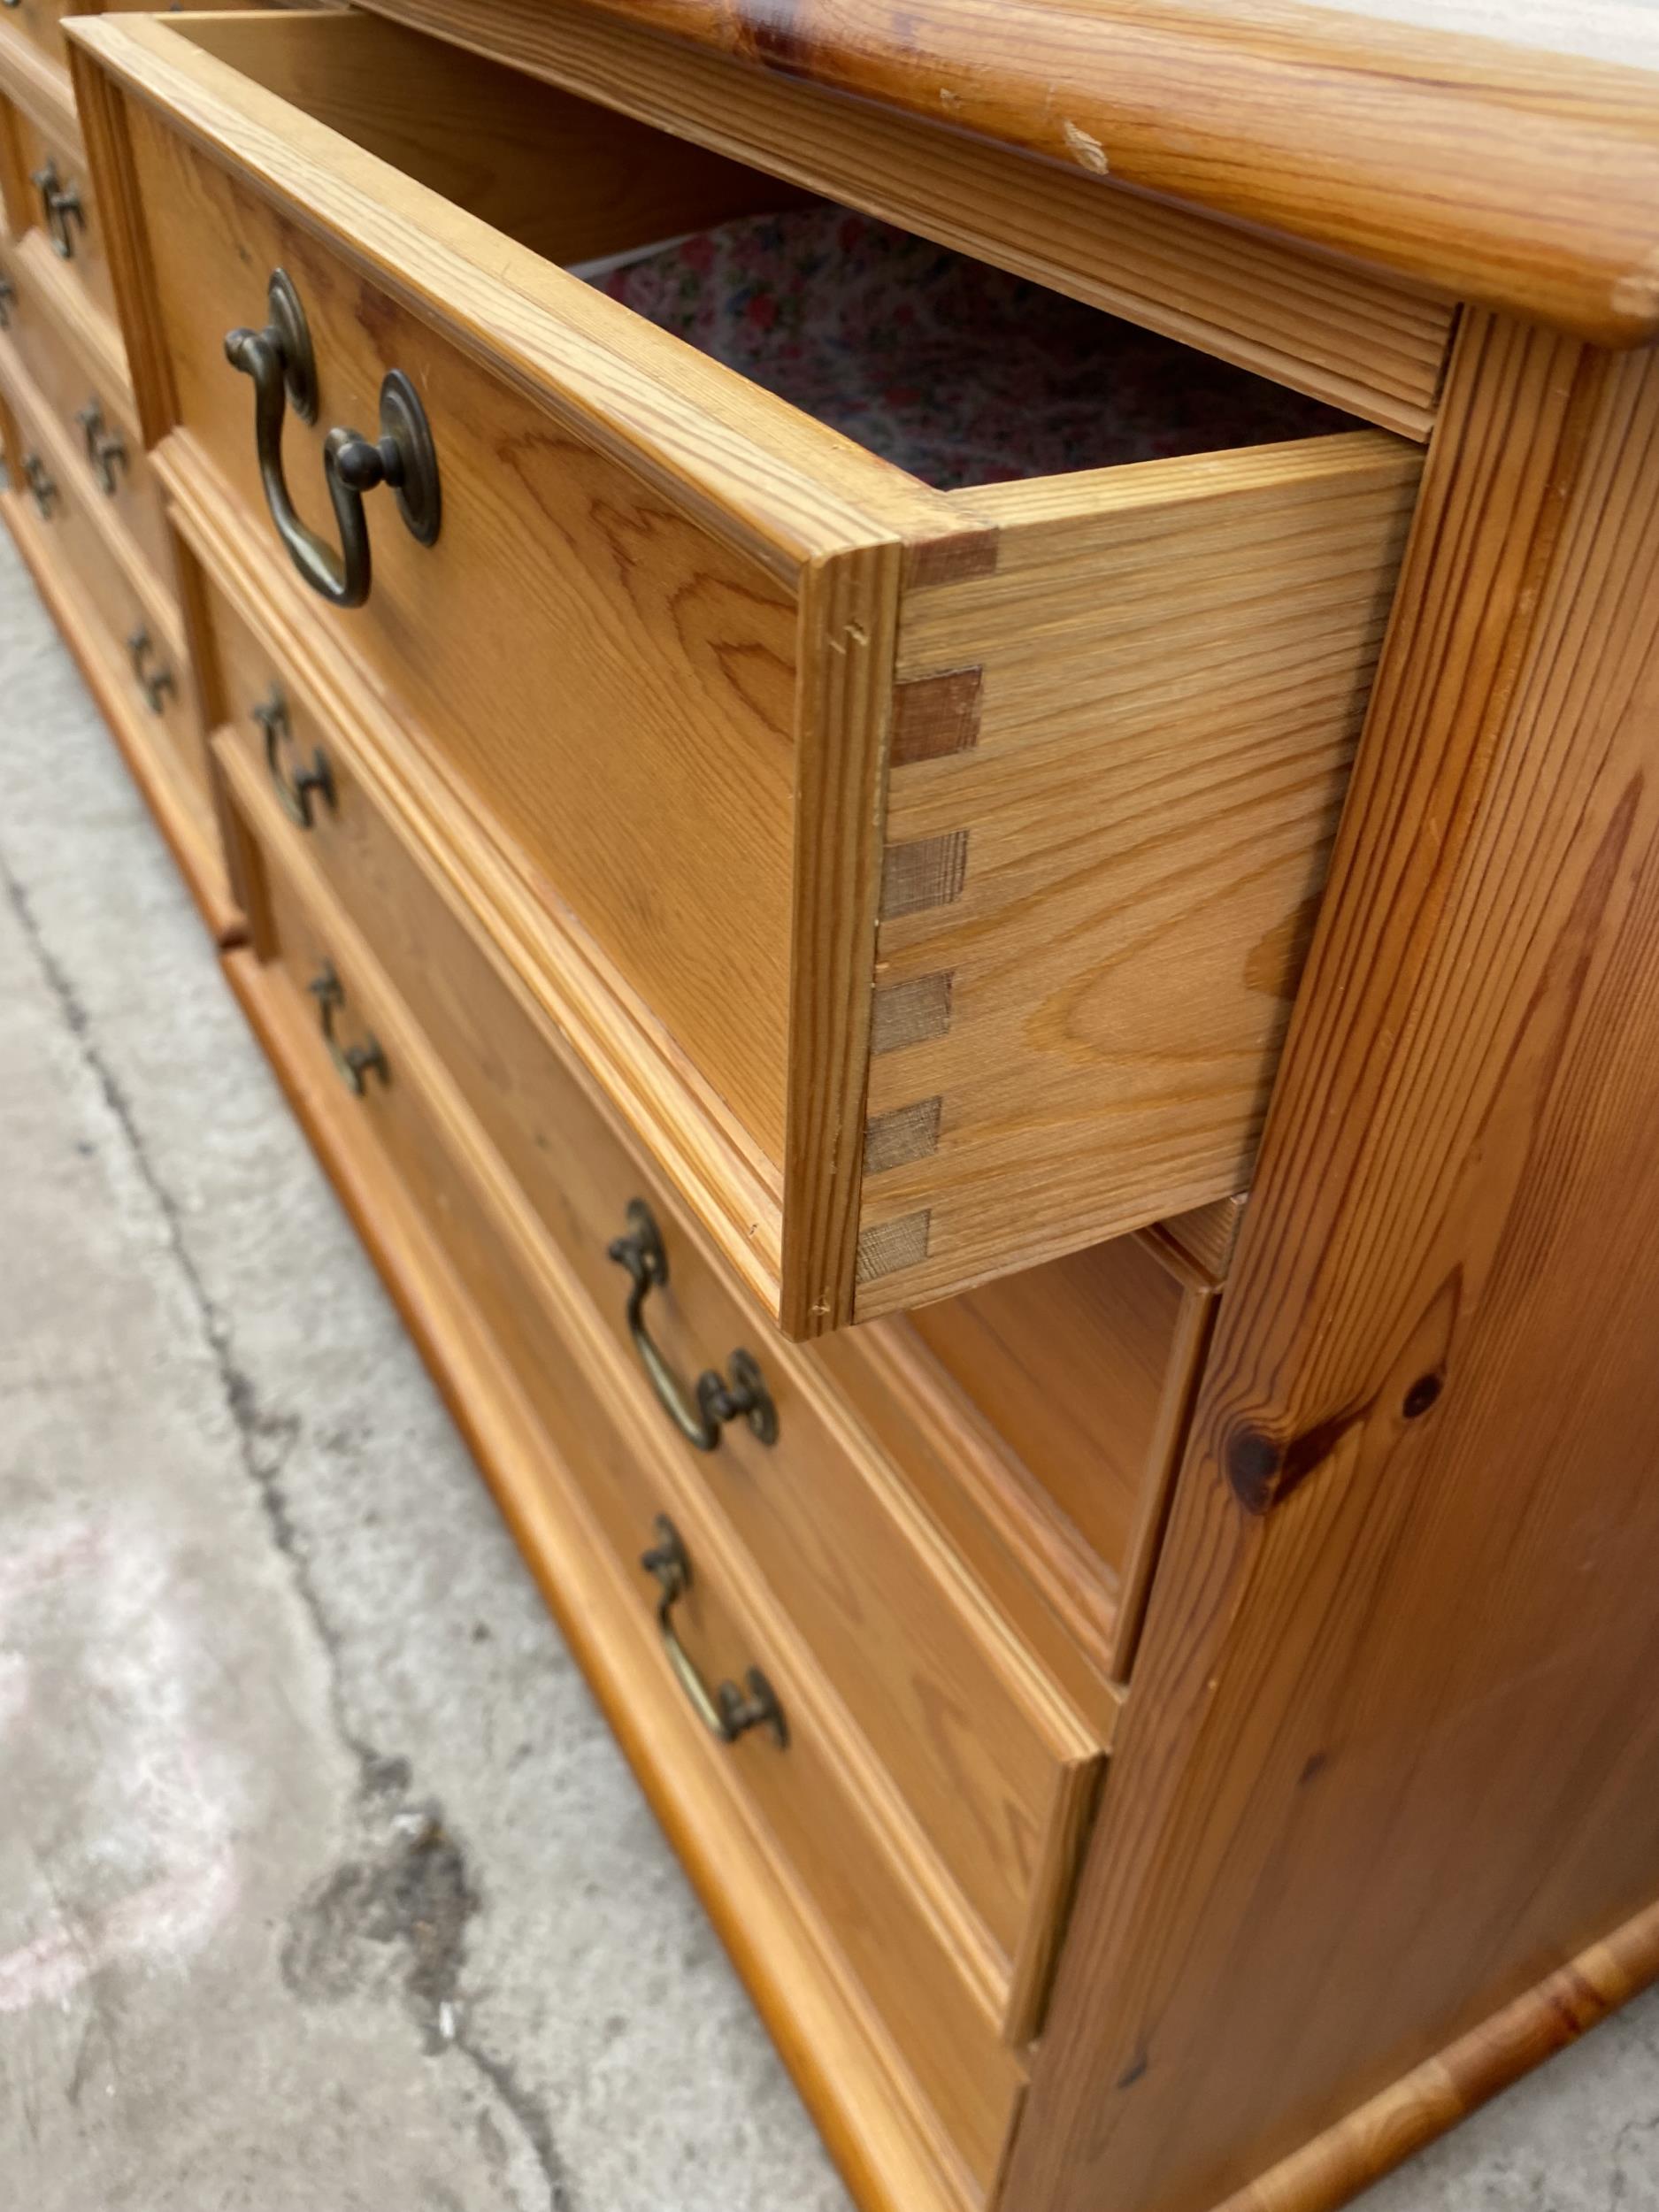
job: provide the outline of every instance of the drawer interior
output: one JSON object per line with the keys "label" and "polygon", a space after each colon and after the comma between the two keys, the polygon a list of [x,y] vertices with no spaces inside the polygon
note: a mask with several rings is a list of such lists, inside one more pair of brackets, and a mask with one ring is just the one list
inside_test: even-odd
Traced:
{"label": "drawer interior", "polygon": [[465,52],[379,22],[334,25],[321,42],[277,20],[226,16],[188,26],[183,35],[262,86],[548,259],[585,277],[639,315],[937,489],[949,490],[1340,432],[1357,426],[1340,411],[906,230],[810,195],[757,170]]}

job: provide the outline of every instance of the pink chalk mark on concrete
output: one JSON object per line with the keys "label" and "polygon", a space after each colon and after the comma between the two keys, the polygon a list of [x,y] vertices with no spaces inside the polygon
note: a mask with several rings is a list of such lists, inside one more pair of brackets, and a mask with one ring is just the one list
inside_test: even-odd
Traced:
{"label": "pink chalk mark on concrete", "polygon": [[63,1920],[58,1926],[0,1958],[0,2015],[18,2012],[42,2003],[61,2003],[95,1974],[134,1954],[175,1954],[192,1951],[229,1909],[237,1884],[228,1849],[206,1862],[176,1870],[134,1892],[101,1913]]}
{"label": "pink chalk mark on concrete", "polygon": [[[142,1536],[114,1544],[105,1525],[72,1522],[0,1564],[0,1614],[69,1577],[90,1578],[86,1618],[91,1680],[104,1673],[97,1663],[119,1659],[115,1678],[145,1723],[121,1740],[130,1813],[124,1834],[166,1870],[106,1906],[81,1910],[52,1899],[52,1926],[0,1956],[0,2016],[44,2003],[62,2004],[85,1982],[119,1962],[145,1956],[164,1970],[196,1953],[232,1909],[240,1888],[230,1811],[208,1776],[204,1742],[188,1723],[184,1686],[191,1679],[190,1654],[181,1624],[158,1599],[166,1584],[168,1562]],[[28,1701],[29,1666],[22,1655],[0,1649],[0,1725],[9,1717],[8,1694]],[[149,1641],[133,1632],[142,1621]]]}

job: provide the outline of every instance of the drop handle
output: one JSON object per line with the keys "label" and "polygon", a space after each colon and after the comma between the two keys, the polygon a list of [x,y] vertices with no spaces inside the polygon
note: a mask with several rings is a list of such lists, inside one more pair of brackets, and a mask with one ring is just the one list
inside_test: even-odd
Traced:
{"label": "drop handle", "polygon": [[43,519],[50,519],[59,495],[58,486],[39,452],[31,452],[24,457],[21,466],[22,474],[39,516]]}
{"label": "drop handle", "polygon": [[756,1666],[747,1670],[743,1686],[726,1679],[710,1690],[680,1638],[674,1618],[675,1609],[690,1593],[693,1579],[690,1558],[672,1519],[659,1515],[654,1524],[655,1544],[641,1555],[641,1567],[655,1578],[658,1586],[657,1619],[662,1643],[670,1664],[703,1724],[718,1740],[728,1746],[756,1727],[768,1728],[780,1749],[788,1747],[788,1727],[783,1709],[765,1675]]}
{"label": "drop handle", "polygon": [[267,772],[287,814],[302,830],[314,827],[313,797],[321,799],[331,813],[337,810],[337,796],[330,759],[321,745],[315,747],[310,766],[302,764],[291,777],[284,767],[284,755],[293,738],[286,696],[280,685],[273,681],[265,699],[250,708],[250,718],[263,730]]}
{"label": "drop handle", "polygon": [[336,1023],[346,1004],[346,994],[331,963],[325,962],[307,987],[318,1003],[320,1030],[337,1073],[352,1095],[361,1098],[366,1094],[368,1075],[374,1074],[383,1085],[390,1084],[390,1071],[383,1049],[372,1033],[365,1033],[362,1041],[346,1045],[337,1033]]}
{"label": "drop handle", "polygon": [[50,156],[42,168],[32,173],[31,180],[39,196],[42,219],[51,238],[54,251],[61,259],[72,259],[75,252],[74,230],[86,230],[86,216],[78,187],[60,176],[54,159]]}
{"label": "drop handle", "polygon": [[149,711],[155,716],[162,713],[164,699],[177,689],[173,670],[165,664],[152,666],[152,657],[156,650],[155,642],[147,626],[141,625],[129,634],[127,641],[128,654],[134,675],[144,696]]}
{"label": "drop handle", "polygon": [[225,336],[225,353],[231,365],[253,381],[256,456],[268,512],[293,565],[306,583],[330,604],[348,611],[365,604],[373,585],[373,557],[365,497],[382,485],[391,487],[405,526],[419,542],[430,546],[440,534],[442,506],[437,460],[424,408],[409,378],[396,368],[388,373],[380,387],[378,440],[345,426],[332,427],[324,438],[324,477],[340,538],[338,551],[301,519],[288,488],[281,449],[285,417],[290,403],[303,420],[316,419],[317,389],[314,355],[306,318],[291,280],[280,269],[270,279],[267,294],[269,321],[262,329],[234,328]]}
{"label": "drop handle", "polygon": [[116,470],[127,470],[129,457],[126,442],[120,434],[106,426],[100,401],[94,396],[76,414],[75,420],[81,429],[88,462],[104,495],[112,497],[118,490]]}
{"label": "drop handle", "polygon": [[655,1218],[644,1200],[634,1198],[627,1206],[628,1233],[610,1243],[606,1256],[626,1271],[632,1284],[625,1316],[631,1340],[659,1403],[686,1441],[697,1451],[710,1452],[719,1445],[725,1425],[741,1418],[760,1442],[770,1447],[778,1438],[778,1417],[759,1365],[751,1354],[741,1348],[731,1354],[726,1377],[710,1368],[689,1390],[651,1337],[644,1310],[652,1293],[665,1288],[669,1277],[667,1255]]}

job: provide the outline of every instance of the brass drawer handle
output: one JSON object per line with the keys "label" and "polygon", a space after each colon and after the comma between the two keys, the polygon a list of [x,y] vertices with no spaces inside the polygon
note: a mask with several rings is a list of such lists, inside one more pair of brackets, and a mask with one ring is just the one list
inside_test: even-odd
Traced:
{"label": "brass drawer handle", "polygon": [[701,1375],[690,1394],[650,1337],[642,1310],[652,1290],[667,1286],[668,1261],[658,1227],[646,1202],[636,1198],[626,1208],[630,1233],[611,1241],[606,1256],[626,1269],[632,1281],[626,1317],[633,1342],[658,1400],[682,1436],[697,1451],[715,1450],[726,1424],[741,1417],[761,1443],[770,1446],[778,1439],[778,1416],[757,1361],[741,1348],[731,1354],[726,1379],[711,1368]]}
{"label": "brass drawer handle", "polygon": [[359,1044],[343,1045],[338,1038],[334,1025],[336,1014],[345,1006],[345,992],[331,964],[326,961],[307,987],[319,1003],[320,1028],[337,1072],[354,1097],[365,1095],[368,1074],[375,1073],[383,1085],[390,1083],[390,1071],[382,1048],[371,1031]]}
{"label": "brass drawer handle", "polygon": [[313,353],[303,311],[289,278],[278,269],[267,287],[270,320],[263,329],[235,328],[227,334],[224,349],[231,365],[255,382],[255,446],[270,517],[298,572],[326,601],[344,610],[363,605],[369,596],[373,572],[364,495],[384,483],[392,487],[404,523],[419,542],[431,546],[439,535],[442,510],[437,461],[425,411],[411,381],[400,370],[388,372],[380,389],[380,438],[373,442],[351,428],[330,428],[324,444],[325,476],[342,543],[338,553],[299,518],[286,485],[280,449],[285,408],[290,402],[303,419],[314,420],[317,403]]}
{"label": "brass drawer handle", "polygon": [[691,1562],[673,1523],[665,1516],[658,1516],[654,1524],[657,1544],[641,1555],[641,1566],[656,1578],[660,1590],[656,1614],[664,1651],[675,1673],[703,1724],[718,1740],[728,1745],[757,1725],[769,1728],[779,1748],[787,1748],[788,1732],[785,1714],[766,1677],[757,1668],[748,1669],[743,1687],[730,1680],[722,1681],[711,1694],[679,1638],[672,1618],[675,1606],[689,1591],[692,1580]]}
{"label": "brass drawer handle", "polygon": [[150,712],[158,716],[163,710],[163,698],[177,690],[173,671],[165,664],[155,668],[150,664],[156,645],[146,626],[141,624],[128,637],[127,644],[134,675],[142,692]]}
{"label": "brass drawer handle", "polygon": [[0,274],[0,329],[10,328],[10,307],[16,298],[16,288],[12,279]]}
{"label": "brass drawer handle", "polygon": [[54,158],[49,156],[45,165],[30,176],[40,199],[42,219],[50,234],[55,252],[61,259],[73,258],[74,242],[72,223],[85,232],[86,217],[77,186],[60,178]]}
{"label": "brass drawer handle", "polygon": [[99,399],[95,395],[76,414],[75,420],[81,428],[88,462],[104,495],[112,497],[117,492],[116,469],[126,470],[128,465],[127,447],[119,434],[106,427]]}
{"label": "brass drawer handle", "polygon": [[39,452],[32,452],[25,457],[22,465],[22,474],[42,519],[49,519],[59,495],[58,487]]}
{"label": "brass drawer handle", "polygon": [[265,699],[250,708],[250,718],[263,730],[268,774],[287,814],[300,827],[308,831],[313,826],[312,795],[321,796],[331,812],[337,811],[337,797],[330,761],[320,744],[314,749],[311,766],[303,767],[290,779],[282,766],[282,749],[292,735],[286,698],[280,684],[273,682]]}

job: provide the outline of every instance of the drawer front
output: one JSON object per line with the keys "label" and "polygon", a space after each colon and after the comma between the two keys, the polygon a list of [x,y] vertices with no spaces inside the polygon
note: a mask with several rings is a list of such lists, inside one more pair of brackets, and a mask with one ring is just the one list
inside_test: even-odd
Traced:
{"label": "drawer front", "polygon": [[[319,414],[311,426],[286,414],[281,453],[298,512],[319,532],[334,529],[324,489],[324,439],[342,424],[374,432],[381,381],[393,370],[410,376],[431,421],[443,500],[441,534],[429,548],[408,533],[384,490],[369,499],[373,583],[366,605],[334,618],[378,690],[397,701],[537,878],[555,888],[772,1157],[782,1155],[795,609],[790,593],[671,510],[624,469],[565,432],[497,374],[487,371],[176,137],[141,127],[142,193],[173,212],[152,248],[183,421],[235,491],[250,532],[283,558],[262,492],[250,383],[226,362],[226,333],[266,322],[265,276],[280,267],[294,280],[319,363]],[[711,876],[705,856],[731,849],[742,868]],[[733,943],[741,948],[742,992],[726,988]]]}
{"label": "drawer front", "polygon": [[140,593],[107,541],[95,508],[100,498],[84,468],[81,447],[53,417],[38,394],[12,374],[6,380],[4,356],[0,353],[0,376],[16,419],[24,480],[13,494],[28,505],[60,565],[74,576],[83,602],[94,615],[104,653],[143,729],[204,810],[207,803],[205,756],[181,646],[170,609]]}
{"label": "drawer front", "polygon": [[[365,939],[641,1381],[656,1368],[664,1437],[757,1561],[989,1934],[987,1979],[1004,2005],[1018,1963],[1060,1914],[1069,1868],[1059,1839],[1077,1832],[1100,1747],[1039,1677],[923,1524],[895,1471],[850,1438],[826,1382],[815,1379],[720,1276],[666,1196],[584,1094],[547,1035],[362,780],[349,743],[322,719],[219,593],[211,608],[220,695],[248,705],[219,742],[235,786],[264,815],[278,843],[302,841]],[[639,1301],[637,1345],[629,1328],[633,1276],[611,1249],[621,1239],[641,1267],[639,1204],[649,1210],[668,1274]],[[698,1379],[713,1371],[737,1387],[752,1364],[767,1413],[711,1420],[698,1398]],[[274,787],[291,818],[280,823],[265,794]]]}
{"label": "drawer front", "polygon": [[[810,1673],[768,1642],[769,1604],[749,1589],[741,1553],[722,1545],[703,1502],[654,1451],[649,1409],[620,1362],[596,1367],[592,1341],[574,1340],[457,1154],[457,1122],[427,1087],[423,1041],[349,928],[255,843],[254,944],[304,1000],[326,970],[339,989],[329,1011],[337,1046],[359,1055],[363,1125],[436,1236],[480,1318],[586,1490],[592,1510],[638,1587],[641,1622],[649,1623],[662,1586],[637,1563],[662,1540],[658,1517],[667,1515],[691,1564],[690,1585],[670,1615],[687,1660],[706,1686],[732,1682],[751,1696],[750,1670],[758,1669],[786,1720],[787,1747],[763,1723],[723,1747],[710,1736],[706,1755],[726,1763],[829,1924],[851,1968],[982,2188],[994,2175],[1023,2075],[964,1983],[926,1895],[894,1860],[844,1764],[833,1714],[822,1709]],[[317,1067],[326,1068],[328,1048],[319,1032]]]}
{"label": "drawer front", "polygon": [[94,367],[58,323],[27,270],[19,267],[4,334],[38,391],[83,457],[83,488],[92,491],[127,533],[164,590],[174,589],[173,562],[162,493],[151,470],[128,398]]}
{"label": "drawer front", "polygon": [[59,63],[66,58],[61,28],[62,19],[72,11],[73,0],[4,0],[4,12],[0,14],[0,36],[19,35]]}
{"label": "drawer front", "polygon": [[[555,266],[630,242],[586,177],[604,141],[576,102],[366,17],[342,14],[279,27],[259,17],[96,25],[74,35],[116,79],[115,129],[143,228],[145,359],[172,365],[159,461],[180,503],[223,507],[280,595],[373,700],[448,813],[493,841],[514,897],[541,906],[514,956],[542,969],[576,1049],[664,1164],[735,1271],[794,1337],[901,1311],[1247,1187],[1409,520],[1420,457],[1380,432],[1323,435],[1240,449],[940,493]],[[610,117],[657,181],[680,163],[717,218],[706,155]],[[327,439],[367,480],[380,430],[403,490],[324,496]],[[300,420],[278,370],[315,360],[315,420]]]}
{"label": "drawer front", "polygon": [[46,132],[20,110],[13,110],[13,127],[24,219],[19,227],[26,236],[36,233],[81,289],[91,307],[114,325],[119,321],[97,199],[84,154]]}

